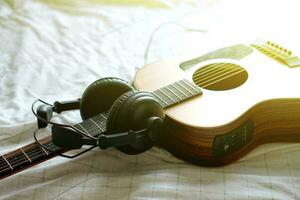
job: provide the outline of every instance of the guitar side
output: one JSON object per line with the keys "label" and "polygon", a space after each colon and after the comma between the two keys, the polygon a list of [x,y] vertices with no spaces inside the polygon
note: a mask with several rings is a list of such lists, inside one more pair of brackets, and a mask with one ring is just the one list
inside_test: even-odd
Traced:
{"label": "guitar side", "polygon": [[195,164],[207,166],[218,166],[228,164],[241,158],[254,148],[259,145],[272,142],[300,142],[300,99],[277,99],[260,103],[251,109],[241,117],[229,124],[217,127],[206,128],[202,128],[191,126],[187,126],[177,122],[169,117],[166,119],[167,129],[166,134],[161,137],[161,146],[176,156],[182,159]]}

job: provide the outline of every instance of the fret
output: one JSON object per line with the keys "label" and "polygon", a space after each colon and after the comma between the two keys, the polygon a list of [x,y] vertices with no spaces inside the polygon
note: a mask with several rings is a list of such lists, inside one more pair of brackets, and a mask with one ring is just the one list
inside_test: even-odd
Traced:
{"label": "fret", "polygon": [[[180,101],[182,100],[182,98],[176,94],[177,93],[173,91],[167,87],[162,88],[166,90],[167,90],[171,93]],[[169,87],[170,87],[170,86],[169,85]]]}
{"label": "fret", "polygon": [[88,131],[85,129],[81,123],[78,124],[78,125],[80,128],[82,130],[86,133],[90,135]]}
{"label": "fret", "polygon": [[23,164],[27,164],[30,163],[26,157],[25,158],[23,154],[19,154],[19,155],[13,158],[11,158],[9,162],[11,163],[11,165],[14,169]]}
{"label": "fret", "polygon": [[58,147],[51,142],[50,142],[46,144],[44,144],[44,145],[51,150],[55,152],[61,150],[61,149],[62,148]]}
{"label": "fret", "polygon": [[164,104],[168,105],[174,102],[171,101],[170,103],[170,99],[159,90],[157,90],[153,92],[160,100],[161,98],[161,100]]}
{"label": "fret", "polygon": [[47,156],[50,154],[43,148],[39,146],[46,155]]}
{"label": "fret", "polygon": [[173,100],[167,93],[162,90],[165,88],[162,88],[157,90],[159,91],[164,95],[170,100],[174,103],[175,103],[177,102]]}
{"label": "fret", "polygon": [[88,120],[85,121],[80,123],[74,126],[76,127],[83,131],[90,136],[94,135],[98,133],[98,128]]}
{"label": "fret", "polygon": [[166,104],[166,108],[167,107],[170,105],[174,104],[176,102],[174,102],[164,93],[159,89],[160,90],[157,90],[153,93],[156,93],[159,97],[160,95],[161,100],[162,98],[163,100]]}
{"label": "fret", "polygon": [[37,158],[43,157],[44,156],[48,156],[48,155],[44,153],[44,149],[42,147],[38,146],[37,147],[27,152],[28,157],[30,157],[31,161],[33,161]]}
{"label": "fret", "polygon": [[196,91],[196,95],[199,91],[199,87],[196,86],[190,82],[186,80],[182,80],[183,82],[184,83],[190,87],[195,93]]}
{"label": "fret", "polygon": [[102,129],[104,131],[106,127],[105,128],[106,122],[106,120],[108,116],[108,113],[104,113],[106,114],[100,114],[96,116],[91,118],[97,125],[101,127],[100,129]]}
{"label": "fret", "polygon": [[28,155],[26,154],[22,148],[20,148],[20,150],[25,156],[29,161],[31,163],[32,162]]}
{"label": "fret", "polygon": [[25,154],[20,153],[18,154],[13,156],[9,156],[8,154],[7,160],[11,165],[14,169],[20,161],[24,161],[25,160],[26,162],[30,162],[28,160],[24,155]]}
{"label": "fret", "polygon": [[182,91],[179,87],[176,87],[176,84],[178,84],[176,81],[175,83],[170,85],[170,87],[172,87],[180,93],[186,98],[190,97],[188,96],[190,95],[188,95]]}
{"label": "fret", "polygon": [[[105,120],[108,118],[109,112],[104,112],[106,113],[101,113],[100,116]],[[98,116],[99,116],[99,115],[98,114]]]}
{"label": "fret", "polygon": [[169,106],[170,105],[174,103],[173,101],[172,101],[167,97],[160,91],[157,91],[153,92],[153,93],[162,106],[163,108],[164,106],[164,108]]}
{"label": "fret", "polygon": [[99,130],[97,126],[88,119],[89,120],[86,120],[84,124],[85,126],[86,131],[88,131],[90,136],[95,135],[99,133]]}
{"label": "fret", "polygon": [[104,132],[104,131],[93,119],[93,118],[88,119],[93,123],[94,123],[94,124],[100,131]]}
{"label": "fret", "polygon": [[4,155],[1,155],[1,156],[5,161],[7,163],[11,170],[13,170],[13,168],[6,158],[5,159]]}
{"label": "fret", "polygon": [[165,101],[158,95],[154,92],[153,93],[153,94],[162,105],[164,107],[168,105],[169,104]]}
{"label": "fret", "polygon": [[96,120],[96,122],[101,124],[103,127],[106,123],[106,120],[108,116],[109,113],[108,112],[104,113],[102,115],[102,113],[94,117],[92,117],[95,122]]}
{"label": "fret", "polygon": [[190,94],[189,97],[192,93],[193,94],[186,86],[183,86],[185,85],[180,82],[182,81],[179,81],[177,82],[179,86],[181,86],[184,90],[185,88],[185,92],[186,91]]}
{"label": "fret", "polygon": [[96,124],[93,124],[89,119],[85,121],[83,122],[85,123],[81,123],[80,126],[83,127],[84,127],[86,134],[87,132],[90,136],[95,135],[99,133],[99,129],[94,125]]}

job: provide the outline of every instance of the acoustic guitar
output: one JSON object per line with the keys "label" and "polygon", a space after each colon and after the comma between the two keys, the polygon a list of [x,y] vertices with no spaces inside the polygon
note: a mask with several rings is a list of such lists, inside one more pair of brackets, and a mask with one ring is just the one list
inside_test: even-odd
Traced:
{"label": "acoustic guitar", "polygon": [[[300,142],[300,89],[300,66],[300,60],[289,51],[271,42],[251,44],[252,47],[241,44],[223,48],[192,59],[184,58],[164,61],[144,66],[136,73],[134,84],[137,89],[151,91],[166,111],[165,130],[159,139],[159,145],[166,149],[178,157],[187,161],[201,165],[214,166],[227,164],[239,158],[258,145],[267,142]],[[36,143],[32,143],[8,153],[0,155],[0,179],[4,178],[52,158],[56,156],[53,152],[61,153],[69,150],[54,146],[51,136],[40,140],[51,152],[44,149]],[[103,133],[106,129],[107,112],[103,112],[72,126],[94,136]]]}
{"label": "acoustic guitar", "polygon": [[158,89],[180,80],[187,80],[201,88],[202,94],[166,109],[166,134],[162,135],[161,146],[183,160],[197,164],[209,166],[217,166],[227,164],[236,160],[258,145],[269,142],[300,142],[300,60],[290,51],[270,41],[258,41],[248,46],[240,44],[220,49],[193,59],[181,58],[153,63],[142,67],[136,74],[134,81],[135,87],[141,90],[152,91],[160,90],[160,95],[164,97],[161,102],[179,98],[175,91],[184,89],[178,85],[172,90]]}

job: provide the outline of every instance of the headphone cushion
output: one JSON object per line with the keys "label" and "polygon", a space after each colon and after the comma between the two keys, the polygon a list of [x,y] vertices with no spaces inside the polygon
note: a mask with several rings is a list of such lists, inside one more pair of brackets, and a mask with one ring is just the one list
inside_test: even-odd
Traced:
{"label": "headphone cushion", "polygon": [[107,77],[109,78],[104,78],[97,80],[88,86],[84,92],[81,98],[80,105],[80,113],[83,120],[85,120],[98,114],[109,110],[112,105],[113,102],[120,96],[125,93],[134,89],[130,84],[125,81],[121,79],[112,77]]}
{"label": "headphone cushion", "polygon": [[116,100],[115,101],[111,107],[109,113],[106,124],[106,129],[110,131],[110,130],[114,129],[115,125],[115,122],[118,115],[120,109],[123,104],[123,102],[129,98],[132,95],[137,92],[136,90],[132,90],[123,94]]}

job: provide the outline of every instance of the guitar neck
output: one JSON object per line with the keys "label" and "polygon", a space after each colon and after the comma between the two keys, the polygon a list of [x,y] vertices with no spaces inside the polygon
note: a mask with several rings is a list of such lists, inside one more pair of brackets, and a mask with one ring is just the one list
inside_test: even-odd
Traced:
{"label": "guitar neck", "polygon": [[[42,148],[38,144],[34,142],[34,143],[29,144],[13,151],[3,155],[0,155],[0,179],[10,176],[25,169],[29,168],[44,161],[48,160],[56,156],[52,153]],[[41,140],[40,142],[46,146],[51,150],[55,152],[64,152],[65,150],[60,148],[56,146],[52,143],[51,136],[50,136]]]}
{"label": "guitar neck", "polygon": [[[52,158],[57,155],[44,149],[38,144],[35,142],[15,150],[11,152],[0,156],[0,179],[2,179],[30,167]],[[165,108],[169,107],[175,104],[179,103],[202,93],[201,89],[193,84],[186,80],[181,80],[169,85],[168,85],[153,92],[153,94],[157,99],[160,104]],[[74,127],[92,136],[98,135],[104,132],[106,128],[106,120],[108,116],[108,112],[104,112],[75,125]],[[51,136],[49,136],[39,141],[52,151],[62,153],[67,151],[67,149],[63,149],[54,145],[52,142]]]}

